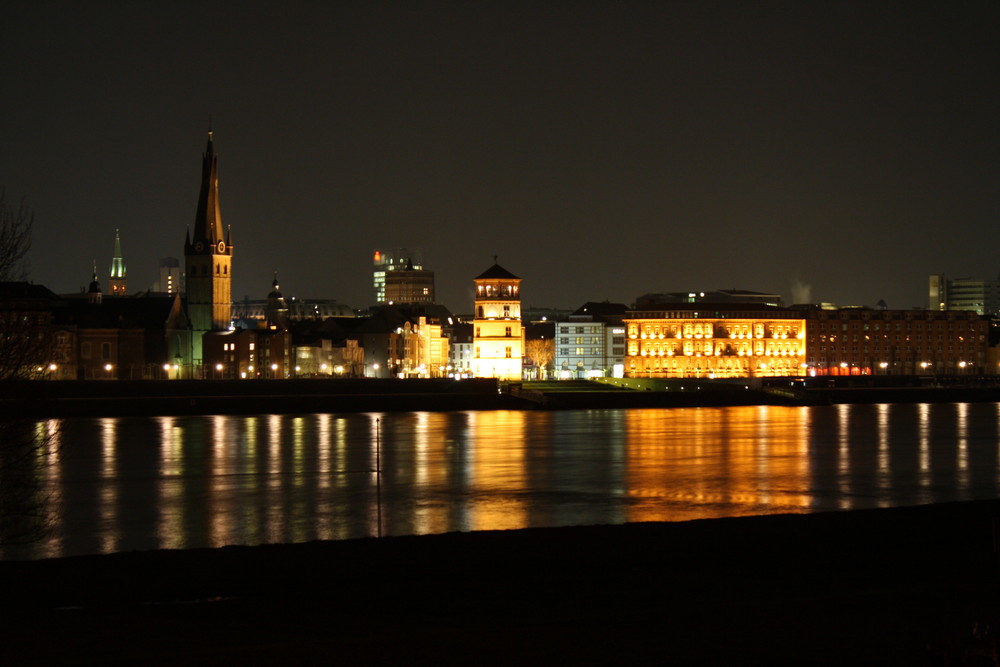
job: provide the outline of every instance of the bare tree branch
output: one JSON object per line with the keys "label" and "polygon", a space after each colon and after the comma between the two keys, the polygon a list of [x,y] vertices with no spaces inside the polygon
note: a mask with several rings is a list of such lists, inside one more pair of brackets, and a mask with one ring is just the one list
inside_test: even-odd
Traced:
{"label": "bare tree branch", "polygon": [[31,246],[34,215],[23,199],[15,207],[7,201],[5,189],[0,189],[0,281],[22,280],[26,279],[28,269],[27,256]]}

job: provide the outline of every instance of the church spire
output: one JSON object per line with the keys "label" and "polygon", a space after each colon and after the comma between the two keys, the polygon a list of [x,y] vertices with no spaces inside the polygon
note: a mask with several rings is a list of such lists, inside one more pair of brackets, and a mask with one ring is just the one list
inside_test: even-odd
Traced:
{"label": "church spire", "polygon": [[110,271],[109,287],[112,295],[125,295],[127,291],[127,284],[126,279],[127,273],[122,254],[119,230],[116,229],[112,264]]}
{"label": "church spire", "polygon": [[218,191],[217,159],[213,145],[213,131],[209,129],[206,150],[203,156],[202,181],[193,234],[192,243],[196,245],[200,242],[203,248],[214,248],[224,238]]}

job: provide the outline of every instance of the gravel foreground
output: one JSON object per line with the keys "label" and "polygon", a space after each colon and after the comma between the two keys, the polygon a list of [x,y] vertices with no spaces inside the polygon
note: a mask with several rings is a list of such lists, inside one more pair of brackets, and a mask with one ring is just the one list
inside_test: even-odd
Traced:
{"label": "gravel foreground", "polygon": [[988,500],[905,508],[627,525],[525,530],[176,551],[141,552],[35,561],[0,562],[0,585],[4,618],[0,635],[0,664],[223,664],[582,665],[662,664],[775,665],[996,665],[1000,620],[999,500]]}

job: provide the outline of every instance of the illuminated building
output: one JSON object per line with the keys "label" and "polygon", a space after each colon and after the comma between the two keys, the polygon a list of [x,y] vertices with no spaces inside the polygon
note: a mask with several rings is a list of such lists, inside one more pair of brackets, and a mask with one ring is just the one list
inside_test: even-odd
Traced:
{"label": "illuminated building", "polygon": [[224,234],[221,217],[218,190],[217,157],[213,149],[213,133],[209,131],[206,151],[203,157],[202,182],[193,234],[187,234],[185,241],[186,306],[192,327],[193,360],[196,366],[203,362],[202,341],[204,334],[211,331],[224,331],[230,329],[232,304],[231,291],[233,246],[231,232]]}
{"label": "illuminated building", "polygon": [[756,306],[752,310],[745,305],[695,304],[674,304],[670,310],[644,311],[630,311],[624,319],[627,339],[624,377],[648,378],[687,378],[776,377],[805,375],[806,323],[801,313],[781,308]]}
{"label": "illuminated building", "polygon": [[415,322],[405,321],[398,334],[402,339],[402,357],[399,367],[399,377],[446,377],[449,359],[449,341],[442,333],[441,323],[428,323],[427,318],[422,316]]}
{"label": "illuminated building", "polygon": [[809,375],[952,375],[997,373],[996,364],[989,361],[990,319],[971,311],[901,310],[873,310],[858,308],[847,308],[838,310],[814,310],[807,313],[807,362]]}
{"label": "illuminated building", "polygon": [[449,355],[449,367],[448,376],[460,378],[471,377],[471,368],[474,351],[473,336],[473,324],[464,322],[455,322],[451,327],[448,347]]}
{"label": "illuminated building", "polygon": [[411,304],[434,303],[435,299],[434,280],[434,271],[413,268],[409,263],[403,268],[399,268],[385,273],[385,304]]}
{"label": "illuminated building", "polygon": [[475,279],[475,313],[473,322],[474,332],[473,336],[474,354],[472,361],[472,376],[477,377],[490,377],[506,380],[520,380],[522,371],[523,341],[520,307],[520,279],[496,263]]}
{"label": "illuminated building", "polygon": [[942,274],[930,275],[928,306],[929,310],[943,311],[954,310],[973,311],[980,315],[1000,315],[1000,280],[948,279]]}
{"label": "illuminated building", "polygon": [[375,249],[373,257],[373,284],[376,304],[434,303],[434,273],[423,269],[420,249],[411,250],[404,248]]}
{"label": "illuminated building", "polygon": [[625,333],[623,322],[627,307],[623,304],[588,302],[568,317],[557,321],[555,332],[555,366],[559,379],[579,379],[597,377],[622,377],[626,350]]}
{"label": "illuminated building", "polygon": [[127,272],[122,255],[119,231],[116,229],[113,257],[110,273],[109,285],[112,296],[122,296],[126,294],[127,290]]}

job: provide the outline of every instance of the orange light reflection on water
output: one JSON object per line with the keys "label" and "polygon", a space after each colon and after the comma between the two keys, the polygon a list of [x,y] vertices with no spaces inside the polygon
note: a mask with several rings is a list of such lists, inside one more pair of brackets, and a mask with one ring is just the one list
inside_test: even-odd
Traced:
{"label": "orange light reflection on water", "polygon": [[809,413],[805,409],[770,406],[663,410],[631,410],[626,412],[626,493],[630,501],[627,510],[627,521],[673,521],[775,512],[807,512],[810,504],[808,450]]}
{"label": "orange light reflection on water", "polygon": [[525,436],[525,413],[520,411],[484,411],[469,413],[469,459],[467,463],[469,490],[475,501],[467,505],[467,521],[469,530],[501,530],[526,527],[527,515],[523,493],[526,485]]}

